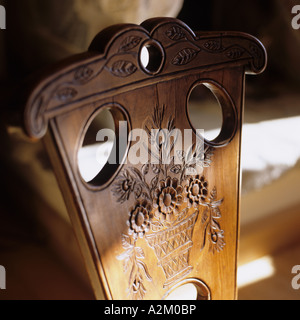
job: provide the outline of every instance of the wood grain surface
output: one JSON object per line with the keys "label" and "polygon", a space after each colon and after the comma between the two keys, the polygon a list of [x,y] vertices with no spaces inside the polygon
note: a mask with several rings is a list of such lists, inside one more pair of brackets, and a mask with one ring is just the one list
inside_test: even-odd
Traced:
{"label": "wood grain surface", "polygon": [[[71,58],[50,69],[48,74],[37,82],[27,101],[24,119],[25,130],[32,139],[42,138],[49,153],[77,235],[97,299],[163,299],[179,283],[192,283],[197,287],[199,299],[235,299],[239,220],[240,174],[240,144],[244,97],[244,79],[246,73],[255,74],[262,72],[266,64],[266,54],[261,42],[247,34],[222,32],[194,33],[187,25],[175,19],[160,18],[148,20],[141,25],[118,25],[107,28],[96,36],[87,52]],[[134,143],[128,141],[125,153],[120,155],[118,165],[107,165],[90,183],[83,180],[78,167],[78,153],[90,124],[101,110],[109,110],[113,117],[118,138],[115,142],[118,146],[124,137],[119,137],[119,121],[125,121],[129,130],[142,128],[147,132],[153,130],[178,130],[192,129],[194,142],[196,132],[187,110],[189,96],[194,87],[202,83],[209,88],[218,100],[222,108],[223,122],[219,136],[211,141],[205,140],[201,170],[191,175],[186,172],[191,168],[190,157],[196,153],[192,143],[177,154],[183,163],[164,165],[160,158],[164,145],[157,142],[156,149],[159,155],[157,163],[132,164],[127,160]],[[144,66],[141,60],[141,50],[148,49],[150,62]],[[154,143],[149,135],[142,142],[148,146]]]}

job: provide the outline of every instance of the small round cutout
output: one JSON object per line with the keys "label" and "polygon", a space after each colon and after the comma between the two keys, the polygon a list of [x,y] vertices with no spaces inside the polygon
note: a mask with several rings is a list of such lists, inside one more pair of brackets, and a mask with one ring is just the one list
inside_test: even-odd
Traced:
{"label": "small round cutout", "polygon": [[159,73],[163,65],[164,59],[164,52],[161,46],[158,42],[154,41],[148,41],[142,45],[140,52],[140,63],[142,68],[146,73],[154,75],[155,74]]}
{"label": "small round cutout", "polygon": [[127,146],[127,136],[125,138],[126,145],[119,149],[119,128],[121,121],[126,121],[126,118],[119,108],[112,107],[103,107],[93,115],[87,125],[82,143],[78,151],[77,157],[79,173],[83,181],[92,186],[100,186],[107,182],[114,174],[117,170],[125,155]]}
{"label": "small round cutout", "polygon": [[189,96],[187,107],[188,116],[190,123],[195,130],[204,130],[204,139],[206,144],[216,147],[228,144],[232,139],[236,131],[237,124],[236,121],[236,112],[232,100],[224,89],[212,82],[200,82],[193,86]]}
{"label": "small round cutout", "polygon": [[197,294],[197,289],[195,285],[191,283],[187,284],[186,284],[179,287],[170,293],[170,295],[164,300],[197,300],[198,292]]}
{"label": "small round cutout", "polygon": [[166,300],[195,300],[193,301],[200,300],[210,300],[211,296],[209,288],[201,281],[197,279],[191,278],[193,279],[187,279],[180,282],[170,289],[166,294],[163,299]]}

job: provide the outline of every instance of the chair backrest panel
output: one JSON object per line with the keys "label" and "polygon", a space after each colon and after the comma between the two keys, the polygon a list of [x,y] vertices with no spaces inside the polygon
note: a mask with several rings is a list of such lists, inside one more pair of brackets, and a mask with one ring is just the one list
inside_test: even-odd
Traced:
{"label": "chair backrest panel", "polygon": [[[237,33],[194,33],[183,23],[175,19],[150,19],[140,26],[130,25],[119,25],[105,30],[95,38],[88,53],[79,56],[40,82],[29,97],[25,115],[25,127],[30,136],[40,138],[47,133],[44,139],[56,172],[77,233],[97,297],[111,299],[162,299],[178,287],[189,283],[195,285],[198,299],[234,299],[236,295],[236,276],[240,180],[240,149],[245,73],[258,73],[263,71],[266,61],[265,49],[254,37]],[[78,154],[89,126],[101,110],[108,110],[113,117],[116,136],[115,147],[117,151],[116,164],[106,166],[90,183],[84,180],[79,170]],[[202,151],[197,153],[195,132],[187,108],[190,91],[202,82],[217,96],[223,112],[223,123],[220,135],[213,141],[205,140]],[[180,135],[189,128],[193,141],[177,151],[172,141],[180,141]],[[143,136],[136,142],[130,133],[134,129],[143,129]],[[142,156],[146,154],[149,161],[134,164],[132,155]],[[150,62],[142,62],[141,52],[147,50]],[[169,149],[170,153],[169,163],[163,160]],[[197,164],[193,162],[193,157],[198,155]],[[167,150],[167,137],[170,142]]]}

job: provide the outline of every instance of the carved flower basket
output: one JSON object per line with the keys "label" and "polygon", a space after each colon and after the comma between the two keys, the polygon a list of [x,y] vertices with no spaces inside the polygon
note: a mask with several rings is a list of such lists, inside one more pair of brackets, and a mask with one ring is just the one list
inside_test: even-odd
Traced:
{"label": "carved flower basket", "polygon": [[164,287],[169,287],[179,278],[185,277],[187,275],[193,270],[189,263],[189,257],[190,251],[193,245],[192,238],[194,229],[198,216],[199,211],[195,211],[194,213],[174,227],[155,233],[150,234],[145,237],[150,247],[154,249],[156,255],[159,261],[158,265],[163,268],[167,281],[165,282]]}

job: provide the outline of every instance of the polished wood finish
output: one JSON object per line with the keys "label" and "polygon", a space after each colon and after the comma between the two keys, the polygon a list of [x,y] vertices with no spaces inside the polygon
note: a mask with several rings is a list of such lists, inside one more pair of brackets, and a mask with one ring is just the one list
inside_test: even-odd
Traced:
{"label": "polished wood finish", "polygon": [[[261,43],[253,37],[242,33],[217,32],[195,33],[179,20],[166,18],[149,19],[141,25],[116,25],[104,30],[96,36],[87,53],[76,56],[52,68],[44,78],[40,79],[29,96],[25,111],[24,123],[27,134],[34,139],[43,138],[50,156],[78,238],[97,299],[162,299],[179,284],[192,283],[198,288],[198,299],[235,299],[239,220],[240,162],[240,145],[243,108],[245,73],[258,74],[264,70],[266,63],[266,53]],[[155,165],[148,163],[134,165],[125,160],[133,144],[128,144],[124,157],[120,156],[120,165],[107,166],[90,184],[84,181],[79,172],[77,156],[88,127],[97,113],[104,109],[109,109],[114,118],[117,132],[119,119],[127,122],[128,130],[142,128],[147,132],[153,129],[194,129],[186,108],[190,91],[202,82],[217,96],[223,112],[223,125],[220,135],[213,141],[205,140],[202,168],[199,172],[189,176],[186,171],[191,168],[190,157],[195,151],[192,144],[176,154],[183,162],[178,165],[173,162],[168,166],[163,165],[160,160]],[[141,61],[141,51],[144,46],[148,48],[151,63],[144,67]],[[163,144],[157,144],[157,149],[161,155]]]}

